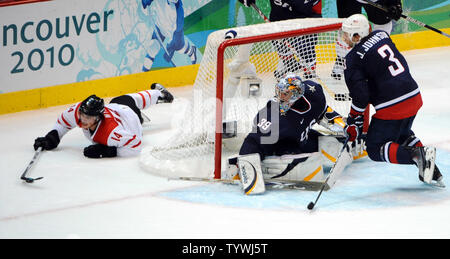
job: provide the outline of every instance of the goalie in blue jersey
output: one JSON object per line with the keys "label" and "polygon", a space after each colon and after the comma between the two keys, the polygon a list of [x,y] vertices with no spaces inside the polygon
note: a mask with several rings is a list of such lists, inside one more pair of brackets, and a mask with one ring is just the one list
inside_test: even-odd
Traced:
{"label": "goalie in blue jersey", "polygon": [[306,181],[321,182],[324,178],[323,165],[326,159],[323,153],[336,158],[343,144],[334,136],[324,136],[312,128],[317,123],[324,125],[335,125],[333,131],[343,133],[345,124],[341,116],[327,105],[325,96],[321,85],[309,80],[304,81],[297,75],[290,73],[281,79],[275,86],[276,92],[275,97],[267,103],[265,107],[259,111],[255,118],[252,132],[247,135],[239,151],[239,156],[229,159],[229,166],[224,178],[232,178],[238,174],[246,194],[256,194],[265,192],[264,179]]}

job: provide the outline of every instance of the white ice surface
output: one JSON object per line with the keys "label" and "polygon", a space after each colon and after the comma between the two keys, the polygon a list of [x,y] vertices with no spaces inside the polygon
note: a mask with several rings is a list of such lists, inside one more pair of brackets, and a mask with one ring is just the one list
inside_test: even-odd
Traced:
{"label": "white ice surface", "polygon": [[[437,162],[445,178],[448,189],[437,189],[429,187],[418,181],[416,169],[412,166],[391,165],[364,160],[354,163],[346,170],[333,189],[323,194],[315,210],[311,212],[306,209],[307,204],[316,198],[315,192],[285,190],[269,191],[265,195],[248,197],[243,195],[237,186],[168,180],[148,173],[141,169],[138,162],[139,158],[121,158],[93,160],[82,157],[82,148],[90,144],[79,129],[74,129],[65,136],[56,150],[44,152],[30,173],[32,177],[42,176],[45,178],[32,184],[23,183],[19,178],[34,154],[32,145],[36,137],[45,135],[66,106],[55,107],[0,116],[0,134],[2,138],[0,152],[0,238],[419,238],[450,238],[450,183],[448,174],[450,170],[450,87],[449,83],[450,61],[450,47],[404,52],[412,72],[421,89],[424,105],[417,117],[413,129],[424,144],[436,146],[438,150]],[[144,145],[148,146],[163,142],[169,135],[171,110],[169,105],[158,105],[145,111],[153,121],[145,130]],[[186,87],[170,89],[178,96],[183,96],[190,90]]]}

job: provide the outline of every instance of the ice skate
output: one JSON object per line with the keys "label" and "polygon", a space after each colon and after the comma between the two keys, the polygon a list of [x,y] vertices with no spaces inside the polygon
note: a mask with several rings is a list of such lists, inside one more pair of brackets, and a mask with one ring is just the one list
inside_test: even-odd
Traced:
{"label": "ice skate", "polygon": [[[444,188],[446,187],[443,181],[443,177],[438,167],[435,165],[434,171],[433,174],[432,182],[429,184],[431,185],[442,188]],[[419,179],[424,182],[423,177],[419,175]]]}
{"label": "ice skate", "polygon": [[443,182],[443,177],[439,169],[435,166],[436,148],[432,147],[412,147],[413,160],[416,164],[419,169],[419,179],[425,183],[435,186],[444,188],[446,186]]}
{"label": "ice skate", "polygon": [[174,98],[172,94],[163,86],[162,85],[157,83],[153,83],[151,86],[151,89],[154,90],[159,90],[162,94],[162,96],[158,98],[158,103],[170,103],[172,102]]}

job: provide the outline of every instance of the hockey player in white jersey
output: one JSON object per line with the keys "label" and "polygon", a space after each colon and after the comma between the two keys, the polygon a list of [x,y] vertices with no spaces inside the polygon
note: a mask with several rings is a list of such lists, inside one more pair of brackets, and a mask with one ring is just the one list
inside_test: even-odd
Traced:
{"label": "hockey player in white jersey", "polygon": [[58,118],[52,130],[46,136],[37,138],[34,144],[35,151],[40,147],[44,150],[51,150],[57,147],[64,135],[73,128],[80,127],[85,135],[93,144],[84,149],[84,156],[91,158],[114,157],[120,157],[135,156],[139,154],[142,148],[142,123],[143,121],[140,110],[147,108],[151,105],[161,102],[169,103],[173,101],[173,96],[160,84],[155,83],[151,85],[151,90],[147,90],[136,93],[128,94],[113,98],[110,103],[105,105],[103,100],[95,95],[91,95],[83,101],[73,105],[63,112]]}
{"label": "hockey player in white jersey", "polygon": [[[164,51],[164,59],[173,64],[172,59],[175,51],[189,56],[192,64],[197,64],[197,49],[195,45],[192,45],[184,35],[183,27],[184,25],[184,12],[183,5],[181,0],[142,0],[142,7],[147,10],[149,19],[151,19],[154,25],[152,39],[148,48],[142,71],[150,71],[156,56],[162,48]],[[167,37],[168,44],[164,44]]]}

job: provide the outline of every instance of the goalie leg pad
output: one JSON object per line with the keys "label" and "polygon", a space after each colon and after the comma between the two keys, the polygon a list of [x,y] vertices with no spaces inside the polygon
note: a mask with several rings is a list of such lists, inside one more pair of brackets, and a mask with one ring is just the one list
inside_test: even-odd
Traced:
{"label": "goalie leg pad", "polygon": [[335,163],[338,155],[341,149],[342,149],[343,143],[339,142],[336,138],[337,137],[329,136],[319,136],[319,150],[325,159],[324,160],[324,164],[331,166]]}
{"label": "goalie leg pad", "polygon": [[301,158],[288,158],[284,156],[279,157],[277,156],[272,156],[268,157],[262,161],[262,166],[264,174],[264,179],[272,179],[302,181],[312,181],[316,182],[323,181],[324,177],[323,167],[322,165],[324,160],[322,156],[318,151],[313,153],[301,154],[298,156],[304,156]]}
{"label": "goalie leg pad", "polygon": [[261,163],[260,159],[259,154],[248,154],[250,155],[238,156],[239,175],[242,185],[245,194],[247,195],[260,194],[265,192],[265,185],[261,168]]}

